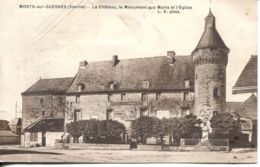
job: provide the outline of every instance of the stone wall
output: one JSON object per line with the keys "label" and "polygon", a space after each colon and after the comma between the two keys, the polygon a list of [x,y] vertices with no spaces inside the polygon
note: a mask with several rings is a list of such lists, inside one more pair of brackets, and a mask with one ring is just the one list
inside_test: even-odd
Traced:
{"label": "stone wall", "polygon": [[228,59],[227,56],[227,51],[219,49],[201,49],[193,53],[193,59],[195,66],[195,115],[202,115],[206,112],[219,111],[223,112],[225,108],[226,98],[226,67]]}
{"label": "stone wall", "polygon": [[55,117],[64,117],[65,105],[65,96],[58,95],[52,96],[54,95],[34,95],[30,96],[23,96],[22,99],[22,130],[32,123],[36,121],[38,119],[43,116],[43,112],[45,112],[45,116],[49,116],[51,115]]}
{"label": "stone wall", "polygon": [[[74,111],[79,109],[81,119],[98,119],[102,120],[107,119],[107,110],[112,110],[111,115],[112,119],[124,123],[127,129],[130,129],[131,121],[138,118],[142,115],[157,116],[156,111],[160,110],[169,112],[169,118],[174,116],[178,117],[182,116],[182,110],[180,106],[183,98],[184,93],[180,91],[181,92],[168,92],[160,94],[160,99],[156,101],[156,93],[147,93],[147,100],[143,101],[141,100],[142,92],[134,93],[125,93],[125,99],[121,102],[121,93],[113,93],[110,97],[110,101],[108,101],[108,94],[88,94],[80,95],[80,102],[76,103],[76,96],[67,96],[66,99],[68,107],[68,112],[66,112],[65,121],[66,123],[70,122],[74,120]],[[193,92],[189,92],[189,96],[191,101],[193,101]],[[164,105],[160,104],[159,105],[160,101],[164,101]]]}

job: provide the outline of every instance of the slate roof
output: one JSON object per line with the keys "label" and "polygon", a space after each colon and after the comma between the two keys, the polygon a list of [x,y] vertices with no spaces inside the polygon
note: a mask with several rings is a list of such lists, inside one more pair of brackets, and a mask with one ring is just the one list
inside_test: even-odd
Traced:
{"label": "slate roof", "polygon": [[236,112],[241,116],[244,117],[250,118],[254,120],[257,120],[257,97],[253,94],[244,102],[243,102],[237,110]]}
{"label": "slate roof", "polygon": [[22,95],[29,95],[35,93],[64,93],[68,89],[72,82],[74,78],[70,77],[66,78],[59,78],[45,79],[41,79],[39,80],[28,89],[24,92],[23,91]]}
{"label": "slate roof", "polygon": [[229,109],[231,112],[231,110],[235,111],[239,108],[242,103],[243,102],[226,102],[226,109]]}
{"label": "slate roof", "polygon": [[44,117],[34,122],[24,129],[25,132],[31,132],[48,131],[57,132],[65,130],[64,129],[64,118],[58,118],[48,117]]}
{"label": "slate roof", "polygon": [[10,128],[8,124],[9,122],[5,120],[0,120],[0,130],[10,130]]}
{"label": "slate roof", "polygon": [[13,136],[17,137],[18,135],[9,130],[0,130],[0,137],[12,137]]}
{"label": "slate roof", "polygon": [[[236,93],[241,93],[246,92],[244,93],[252,92],[256,92],[257,84],[257,56],[254,55],[253,54],[247,63],[245,67],[241,73],[233,88],[232,92],[235,94]],[[244,87],[248,87],[247,89],[239,90],[242,89]]]}
{"label": "slate roof", "polygon": [[[210,9],[209,13],[205,19],[205,28],[203,33],[195,49],[195,50],[205,48],[222,48],[228,50],[229,50],[227,46],[226,46],[224,42],[217,31],[215,25],[215,18]],[[211,20],[213,20],[213,23],[211,23]]]}
{"label": "slate roof", "polygon": [[[156,90],[160,91],[165,90],[176,90],[187,89],[184,84],[185,80],[190,80],[192,84],[194,80],[194,67],[191,56],[175,56],[175,61],[172,65],[172,58],[168,56],[160,56],[156,57],[139,58],[131,59],[126,59],[120,60],[114,67],[111,61],[105,61],[89,62],[85,68],[79,68],[75,78],[67,93],[77,93],[77,84],[83,84],[85,88],[82,91],[82,93],[103,92],[110,92],[109,83],[116,81],[117,86],[113,91],[146,91]],[[149,88],[144,90],[143,86],[143,81],[149,81]],[[189,89],[193,90],[193,84]]]}

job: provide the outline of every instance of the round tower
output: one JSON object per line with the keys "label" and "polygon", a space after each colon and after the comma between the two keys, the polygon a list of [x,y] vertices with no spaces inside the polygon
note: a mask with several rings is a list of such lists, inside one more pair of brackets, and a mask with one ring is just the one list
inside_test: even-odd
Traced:
{"label": "round tower", "polygon": [[205,24],[204,31],[200,40],[195,49],[192,53],[192,56],[195,67],[195,114],[205,123],[207,123],[212,115],[213,112],[216,111],[222,112],[225,108],[226,98],[226,66],[228,61],[228,57],[229,49],[224,43],[216,29],[215,24],[215,18],[210,9],[209,12],[205,19]]}

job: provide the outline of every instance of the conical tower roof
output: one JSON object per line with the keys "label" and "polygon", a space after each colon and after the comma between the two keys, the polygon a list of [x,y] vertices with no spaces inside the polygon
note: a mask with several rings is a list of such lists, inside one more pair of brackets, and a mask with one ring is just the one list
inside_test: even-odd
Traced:
{"label": "conical tower roof", "polygon": [[195,50],[205,48],[220,48],[224,49],[229,50],[227,46],[226,46],[224,42],[217,31],[215,25],[215,18],[210,9],[208,14],[205,19],[205,26],[204,31],[200,40],[195,49]]}

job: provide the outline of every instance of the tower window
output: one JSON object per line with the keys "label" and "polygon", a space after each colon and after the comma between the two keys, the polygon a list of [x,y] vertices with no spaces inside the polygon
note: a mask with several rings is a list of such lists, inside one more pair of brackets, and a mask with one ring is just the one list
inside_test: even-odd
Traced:
{"label": "tower window", "polygon": [[217,87],[215,87],[213,91],[213,95],[215,98],[219,98],[220,96],[220,89]]}
{"label": "tower window", "polygon": [[141,98],[142,101],[146,101],[147,99],[147,94],[146,93],[142,93]]}
{"label": "tower window", "polygon": [[42,99],[40,99],[40,104],[43,105],[44,100]]}
{"label": "tower window", "polygon": [[42,116],[45,116],[46,112],[45,114],[45,110],[42,110]]}

